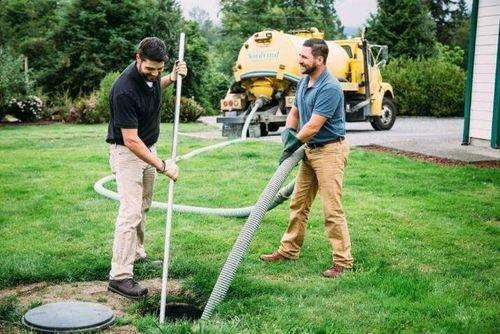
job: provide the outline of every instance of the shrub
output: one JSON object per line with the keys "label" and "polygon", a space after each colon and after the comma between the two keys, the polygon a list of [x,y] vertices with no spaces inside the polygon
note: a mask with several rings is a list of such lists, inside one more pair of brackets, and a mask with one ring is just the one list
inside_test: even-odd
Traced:
{"label": "shrub", "polygon": [[161,117],[161,122],[169,122],[173,121],[174,110],[175,106],[175,102],[174,85],[171,85],[164,89],[162,93]]}
{"label": "shrub", "polygon": [[[179,123],[184,123],[193,122],[197,120],[200,116],[204,114],[205,110],[193,99],[184,97],[181,97],[181,108],[179,118]],[[166,93],[163,99],[167,102],[163,103],[162,116],[162,122],[174,122],[175,104],[175,97],[172,101]]]}
{"label": "shrub", "polygon": [[16,97],[18,98],[26,95],[29,87],[23,72],[23,60],[21,56],[17,57],[10,52],[11,51],[0,47],[0,109],[4,108],[12,99]]}
{"label": "shrub", "polygon": [[54,121],[61,121],[65,119],[70,112],[70,111],[73,106],[73,101],[70,96],[69,92],[65,91],[67,92],[57,94],[51,97],[46,99],[47,103],[46,108],[43,108],[41,118]]}
{"label": "shrub", "polygon": [[465,81],[465,72],[458,66],[439,58],[435,59],[417,60],[398,59],[391,62],[383,71],[384,81],[390,82],[394,89],[395,101],[399,109],[399,115],[426,116],[446,117],[453,116],[461,116],[463,113]]}
{"label": "shrub", "polygon": [[77,123],[94,124],[107,122],[109,119],[109,93],[114,82],[119,75],[119,72],[109,72],[101,81],[99,91],[93,93],[88,96],[82,97],[72,100],[68,91],[62,94],[55,95],[49,104],[47,110],[44,114],[48,119],[73,123]]}
{"label": "shrub", "polygon": [[24,122],[31,122],[36,120],[40,118],[40,113],[42,109],[42,103],[41,99],[36,96],[26,96],[28,97],[17,99],[12,99],[7,105],[5,109],[5,113],[11,115]]}
{"label": "shrub", "polygon": [[451,47],[450,46],[439,43],[437,43],[437,47],[438,53],[437,58],[445,62],[453,64],[459,66],[463,65],[462,64],[465,53],[465,51],[461,48],[457,46]]}
{"label": "shrub", "polygon": [[208,68],[203,80],[203,95],[201,95],[201,101],[203,106],[208,114],[214,115],[218,115],[220,112],[219,105],[220,107],[220,100],[224,98],[227,91],[230,85],[230,80],[228,76],[223,73],[216,70],[211,67]]}
{"label": "shrub", "polygon": [[86,97],[81,97],[77,99],[73,102],[73,105],[63,119],[65,122],[72,123],[78,123],[93,124],[106,122],[106,120],[103,116],[96,112],[97,99],[95,94],[91,94],[90,96]]}
{"label": "shrub", "polygon": [[109,94],[111,90],[113,84],[116,79],[120,74],[119,72],[110,72],[102,79],[100,83],[100,87],[96,97],[96,105],[95,109],[92,113],[92,119],[104,119],[104,121],[108,121],[110,112],[109,107]]}
{"label": "shrub", "polygon": [[97,108],[97,103],[98,99],[95,93],[89,96],[90,97],[80,99],[77,103],[77,107],[80,112],[81,116],[81,122],[87,124],[93,124],[104,123],[109,120],[109,111],[103,110],[99,111]]}

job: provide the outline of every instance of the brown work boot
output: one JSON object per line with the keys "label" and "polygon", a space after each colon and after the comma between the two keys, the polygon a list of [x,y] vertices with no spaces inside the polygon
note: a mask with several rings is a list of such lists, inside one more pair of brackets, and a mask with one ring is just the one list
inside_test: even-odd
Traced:
{"label": "brown work boot", "polygon": [[119,294],[130,299],[138,299],[143,297],[148,294],[148,289],[142,286],[131,278],[120,280],[110,280],[108,286],[108,290]]}
{"label": "brown work boot", "polygon": [[260,256],[260,260],[264,261],[265,262],[277,262],[287,260],[292,260],[282,255],[277,251],[273,252],[275,253],[269,254],[265,254]]}
{"label": "brown work boot", "polygon": [[338,278],[342,275],[344,271],[348,271],[353,269],[349,268],[348,268],[340,266],[336,264],[334,264],[331,268],[321,273],[324,277],[333,278]]}

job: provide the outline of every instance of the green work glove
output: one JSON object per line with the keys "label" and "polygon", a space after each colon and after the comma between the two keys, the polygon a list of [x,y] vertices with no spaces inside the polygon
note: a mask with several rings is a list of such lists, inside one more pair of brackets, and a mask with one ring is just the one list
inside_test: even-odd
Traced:
{"label": "green work glove", "polygon": [[279,160],[279,164],[281,165],[281,163],[292,155],[297,149],[301,147],[304,143],[297,138],[297,133],[295,129],[290,128],[286,128],[282,133],[281,136],[283,144],[283,152]]}
{"label": "green work glove", "polygon": [[297,132],[295,129],[291,128],[286,128],[282,131],[281,136],[282,143],[284,147],[286,146],[288,141],[294,136],[296,137]]}

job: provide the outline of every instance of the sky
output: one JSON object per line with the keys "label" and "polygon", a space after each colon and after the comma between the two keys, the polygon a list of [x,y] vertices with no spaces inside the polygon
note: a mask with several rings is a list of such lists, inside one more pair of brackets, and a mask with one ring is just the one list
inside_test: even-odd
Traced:
{"label": "sky", "polygon": [[[335,5],[338,15],[344,26],[360,27],[366,20],[371,12],[376,12],[377,0],[336,0]],[[219,0],[177,0],[183,10],[184,16],[188,18],[189,11],[194,7],[200,7],[208,12],[212,20],[216,22],[221,21],[218,16],[219,8]]]}
{"label": "sky", "polygon": [[[375,13],[377,8],[377,0],[335,0],[335,7],[339,17],[345,27],[361,27],[369,17],[371,13]],[[218,17],[219,7],[219,0],[178,0],[178,2],[181,6],[185,17],[189,18],[188,14],[192,8],[197,6],[207,11],[214,22],[219,22],[220,18]],[[470,9],[472,0],[467,1]]]}

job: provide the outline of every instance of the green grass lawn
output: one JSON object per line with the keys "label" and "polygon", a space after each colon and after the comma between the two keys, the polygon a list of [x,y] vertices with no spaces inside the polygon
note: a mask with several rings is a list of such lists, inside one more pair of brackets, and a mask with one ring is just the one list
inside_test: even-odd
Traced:
{"label": "green grass lawn", "polygon": [[[163,327],[174,332],[242,333],[388,333],[397,332],[420,333],[500,333],[499,278],[500,170],[469,167],[446,167],[386,154],[353,149],[344,181],[344,206],[349,223],[356,269],[337,280],[323,279],[319,273],[331,265],[331,251],[323,231],[321,210],[318,198],[314,204],[300,261],[275,264],[262,263],[257,256],[275,249],[287,224],[288,204],[282,205],[267,214],[261,225],[226,297],[208,322],[177,322]],[[93,183],[109,173],[105,125],[90,126],[57,124],[45,126],[0,126],[0,289],[20,284],[44,281],[57,282],[106,280],[109,271],[113,230],[118,204],[93,192]],[[175,203],[212,207],[240,207],[254,204],[276,167],[281,147],[275,143],[251,141],[201,155],[179,164],[181,174],[175,188]],[[175,213],[173,217],[170,276],[179,280],[200,306],[206,302],[226,258],[246,219]],[[161,258],[163,253],[165,212],[151,210],[146,233],[146,245],[150,258]],[[130,316],[140,332],[158,332],[155,317],[137,314],[132,307]],[[180,136],[178,153],[183,154],[215,142]],[[163,124],[159,147],[160,156],[170,157],[171,124]],[[156,186],[155,200],[165,201],[167,197],[167,180],[162,176]],[[11,300],[0,304],[0,321],[9,319]],[[184,132],[203,131],[205,126],[188,123],[179,129]],[[159,272],[137,271],[137,279],[162,276]]]}

